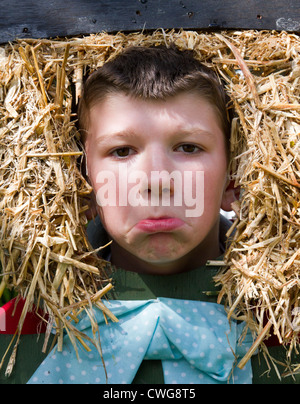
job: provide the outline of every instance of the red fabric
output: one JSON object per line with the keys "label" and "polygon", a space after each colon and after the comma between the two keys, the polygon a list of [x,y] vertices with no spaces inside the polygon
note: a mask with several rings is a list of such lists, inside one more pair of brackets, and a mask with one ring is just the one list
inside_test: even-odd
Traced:
{"label": "red fabric", "polygon": [[[10,301],[0,308],[0,334],[15,334],[17,329],[20,317],[25,303],[25,299],[20,299],[17,303],[17,298],[15,298]],[[30,334],[45,333],[46,329],[46,325],[44,321],[35,313],[35,308],[33,311],[26,314],[25,320],[23,325],[21,334]],[[40,314],[43,315],[42,311],[38,310]]]}

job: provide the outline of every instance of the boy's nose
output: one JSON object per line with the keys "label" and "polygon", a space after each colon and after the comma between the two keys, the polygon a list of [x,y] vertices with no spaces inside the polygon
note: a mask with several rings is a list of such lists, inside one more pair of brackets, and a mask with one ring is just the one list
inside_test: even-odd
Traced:
{"label": "boy's nose", "polygon": [[156,148],[152,150],[149,149],[149,153],[145,153],[144,158],[142,163],[143,167],[143,170],[146,174],[147,181],[144,181],[141,185],[140,193],[146,198],[152,195],[152,197],[161,198],[165,195],[173,196],[174,192],[174,181],[172,177],[170,177],[172,165],[169,160],[165,152],[159,148]]}
{"label": "boy's nose", "polygon": [[146,199],[150,197],[157,199],[161,199],[165,196],[166,198],[174,196],[174,179],[171,177],[169,172],[165,170],[161,171],[152,171],[148,177],[148,181],[141,183],[140,192],[142,196]]}

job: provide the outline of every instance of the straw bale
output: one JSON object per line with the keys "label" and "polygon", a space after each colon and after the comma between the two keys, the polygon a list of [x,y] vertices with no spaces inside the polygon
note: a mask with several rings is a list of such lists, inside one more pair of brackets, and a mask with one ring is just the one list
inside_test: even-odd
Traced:
{"label": "straw bale", "polygon": [[229,317],[245,320],[253,333],[255,340],[253,347],[239,366],[243,366],[259,345],[264,348],[264,342],[273,331],[282,344],[288,344],[288,355],[298,347],[299,322],[300,204],[300,162],[299,158],[300,106],[299,102],[300,82],[300,41],[298,36],[284,32],[255,31],[208,33],[191,31],[159,30],[153,33],[108,34],[104,33],[78,38],[47,40],[22,40],[1,48],[0,57],[0,216],[0,257],[3,269],[2,280],[10,287],[16,287],[26,299],[26,312],[34,302],[41,305],[49,315],[48,324],[54,323],[60,334],[64,327],[69,334],[82,341],[71,321],[84,306],[87,311],[99,288],[109,285],[104,273],[104,265],[94,255],[84,233],[86,196],[92,191],[80,173],[78,159],[82,152],[78,144],[79,137],[75,125],[74,106],[80,97],[84,77],[130,45],[150,46],[175,42],[180,49],[193,49],[200,60],[214,69],[224,82],[236,115],[232,125],[231,146],[232,160],[230,170],[232,178],[241,188],[240,201],[234,204],[236,219],[229,233],[234,236],[232,243],[228,246],[220,272],[215,281],[222,285],[218,302],[224,302]]}

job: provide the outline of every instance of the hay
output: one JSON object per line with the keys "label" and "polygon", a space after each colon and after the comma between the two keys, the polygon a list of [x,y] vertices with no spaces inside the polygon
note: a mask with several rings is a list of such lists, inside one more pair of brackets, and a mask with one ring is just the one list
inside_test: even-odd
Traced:
{"label": "hay", "polygon": [[[46,322],[49,331],[54,325],[59,348],[61,351],[64,331],[69,334],[77,352],[77,341],[88,349],[84,335],[78,331],[74,325],[80,312],[84,309],[91,312],[91,302],[103,308],[100,298],[112,287],[104,272],[105,262],[98,258],[87,241],[85,233],[87,203],[86,198],[92,190],[79,171],[78,160],[83,154],[78,146],[77,135],[71,109],[72,98],[68,90],[68,78],[66,74],[66,65],[68,57],[68,47],[63,50],[62,59],[53,52],[46,54],[39,47],[27,46],[7,47],[2,54],[0,77],[1,100],[0,115],[0,192],[1,196],[0,207],[0,256],[3,272],[0,282],[1,295],[5,287],[16,289],[22,297],[26,299],[18,327],[17,347],[25,318],[27,312],[32,310],[34,304],[44,310],[46,316],[41,320]],[[15,359],[15,348],[6,372],[10,375]],[[47,331],[44,350],[46,350],[49,333]],[[106,312],[114,320],[113,316]]]}
{"label": "hay", "polygon": [[237,115],[233,123],[231,144],[232,164],[232,177],[242,189],[240,202],[234,206],[237,216],[230,233],[235,229],[234,241],[228,248],[224,260],[226,265],[215,280],[223,286],[219,298],[228,309],[228,316],[246,320],[254,335],[256,342],[241,364],[241,368],[257,347],[262,345],[273,329],[282,344],[289,344],[289,353],[298,346],[299,269],[300,257],[300,211],[299,184],[300,171],[299,150],[300,114],[299,93],[300,63],[299,59],[300,41],[298,36],[284,32],[255,31],[211,33],[160,30],[151,34],[138,33],[109,35],[104,33],[81,38],[49,40],[23,40],[1,49],[0,80],[0,192],[1,196],[0,223],[0,252],[3,269],[2,284],[17,288],[21,295],[26,298],[25,315],[35,301],[50,315],[49,327],[54,323],[61,337],[63,328],[72,336],[72,341],[83,339],[71,322],[83,308],[89,310],[91,301],[96,302],[97,292],[105,283],[110,287],[103,270],[103,262],[97,259],[86,239],[84,231],[85,197],[91,190],[78,169],[78,157],[82,153],[77,144],[78,137],[71,108],[79,100],[84,75],[95,69],[130,45],[156,45],[173,42],[183,49],[194,49],[199,59],[214,69],[224,81]]}

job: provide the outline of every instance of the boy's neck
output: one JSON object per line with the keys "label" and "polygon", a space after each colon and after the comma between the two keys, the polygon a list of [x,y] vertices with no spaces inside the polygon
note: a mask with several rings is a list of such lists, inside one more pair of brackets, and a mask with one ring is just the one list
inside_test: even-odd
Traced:
{"label": "boy's neck", "polygon": [[158,275],[170,275],[190,271],[205,265],[208,260],[214,259],[218,258],[221,254],[219,239],[219,220],[210,233],[203,242],[187,254],[179,259],[168,263],[160,264],[147,262],[142,260],[128,252],[115,242],[112,243],[111,248],[111,261],[113,265],[128,271],[147,274]]}

